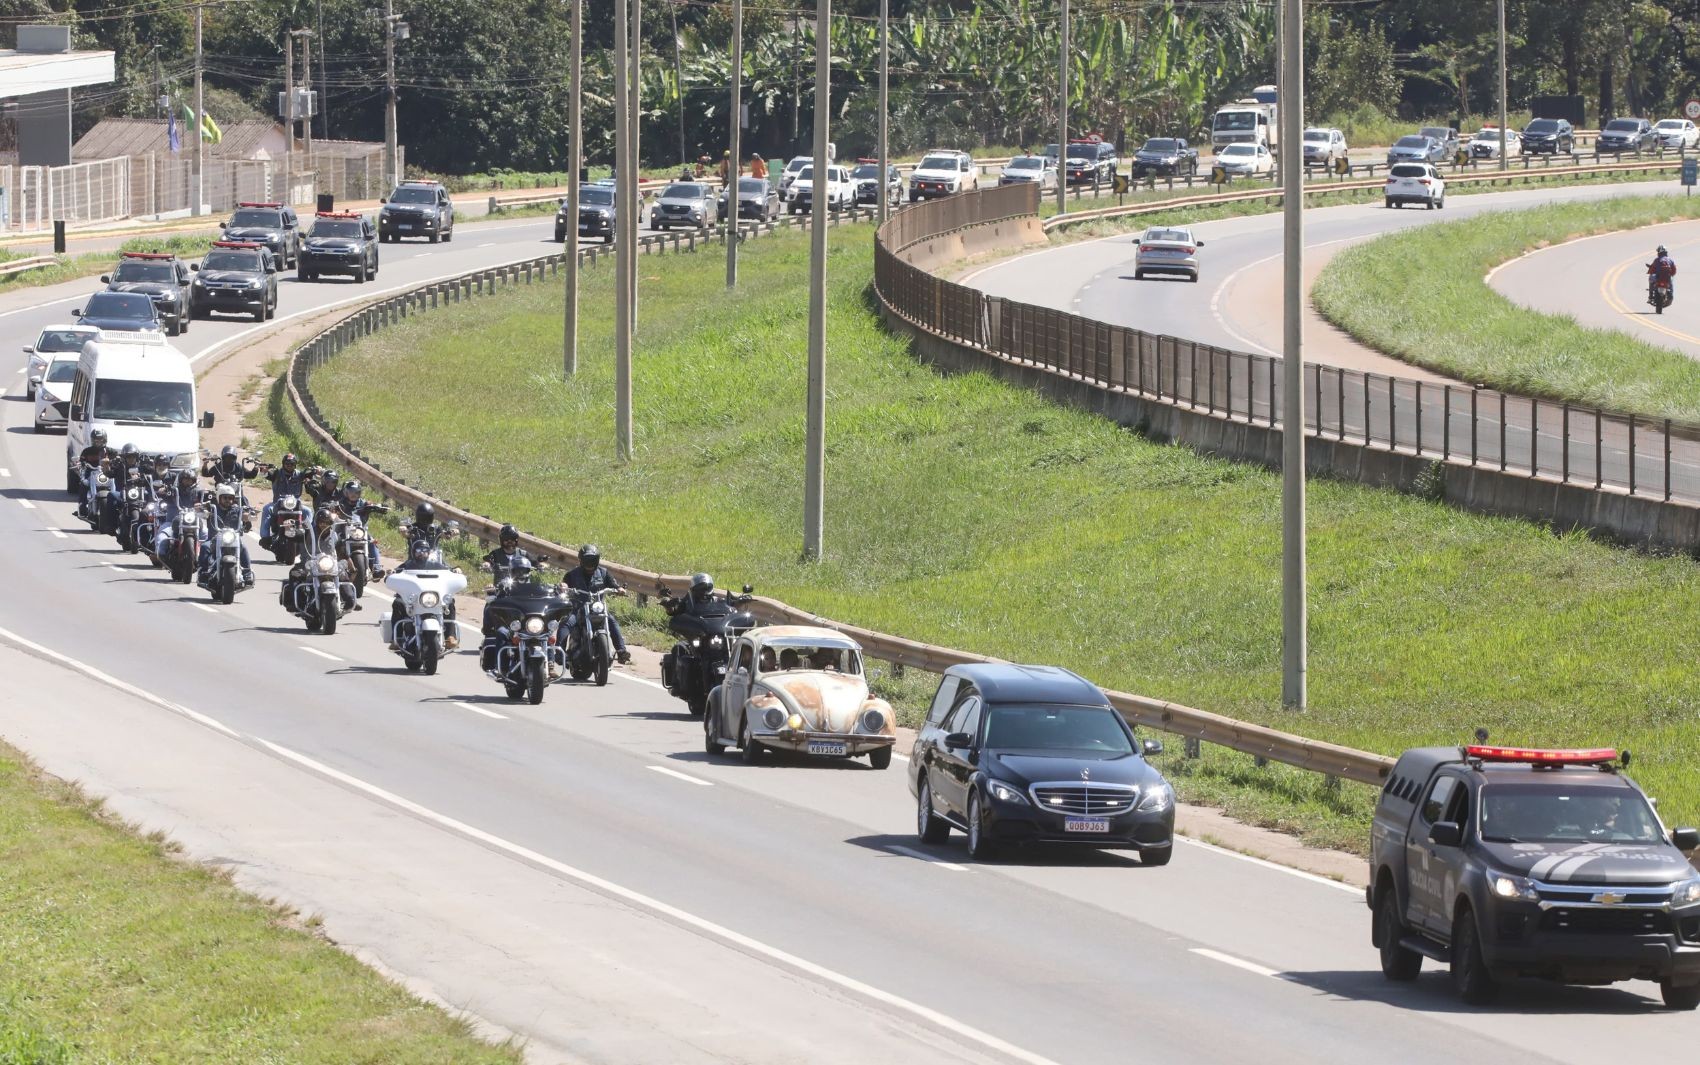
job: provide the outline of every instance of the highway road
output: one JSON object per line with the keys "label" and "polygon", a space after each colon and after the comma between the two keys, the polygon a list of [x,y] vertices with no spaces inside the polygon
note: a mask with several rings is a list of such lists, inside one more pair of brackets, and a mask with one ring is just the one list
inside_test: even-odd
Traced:
{"label": "highway road", "polygon": [[[1471,1060],[1596,1062],[1633,1046],[1640,1056],[1675,1059],[1693,1046],[1694,1018],[1662,1011],[1650,984],[1586,990],[1515,984],[1493,1010],[1462,1008],[1438,971],[1411,987],[1384,985],[1368,940],[1368,913],[1356,889],[1192,843],[1162,870],[1120,855],[1037,854],[987,866],[968,865],[959,840],[938,849],[917,844],[901,760],[887,771],[779,760],[757,768],[702,755],[700,729],[652,681],[620,671],[607,688],[555,685],[539,708],[508,703],[463,653],[430,678],[408,674],[376,638],[377,595],[332,638],[309,634],[276,603],[280,567],[260,562],[258,586],[222,608],[81,528],[63,491],[63,437],[32,435],[17,346],[89,289],[44,293],[45,307],[0,306],[0,327],[15,342],[0,369],[0,535],[5,596],[0,599],[0,735],[111,800],[116,811],[181,838],[194,858],[234,869],[239,883],[323,916],[328,935],[422,991],[528,1040],[534,1060],[635,1063],[928,1062],[1430,1062],[1436,1051]],[[367,292],[547,251],[550,219],[468,227],[451,246],[384,246],[384,270]],[[285,283],[281,318],[355,293],[354,285]],[[200,360],[253,326],[199,322],[179,343]]]}

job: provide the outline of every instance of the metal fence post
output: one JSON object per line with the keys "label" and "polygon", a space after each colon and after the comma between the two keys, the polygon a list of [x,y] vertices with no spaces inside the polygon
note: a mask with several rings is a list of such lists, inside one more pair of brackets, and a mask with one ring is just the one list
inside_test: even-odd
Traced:
{"label": "metal fence post", "polygon": [[1561,441],[1563,449],[1561,463],[1561,483],[1568,484],[1570,472],[1570,450],[1569,421],[1570,409],[1567,401],[1562,404],[1561,411]]}
{"label": "metal fence post", "polygon": [[1539,403],[1538,399],[1531,398],[1531,412],[1532,416],[1531,429],[1530,460],[1530,474],[1533,478],[1538,474],[1538,463]]}
{"label": "metal fence post", "polygon": [[1443,387],[1443,461],[1449,461],[1450,457],[1450,385],[1446,383]]}
{"label": "metal fence post", "polygon": [[1423,451],[1422,422],[1422,391],[1423,383],[1419,378],[1415,383],[1415,453],[1420,457]]}
{"label": "metal fence post", "polygon": [[1602,413],[1600,409],[1594,409],[1596,427],[1595,438],[1596,477],[1595,490],[1603,487],[1603,424]]}
{"label": "metal fence post", "polygon": [[1507,468],[1507,437],[1506,410],[1507,402],[1505,393],[1499,393],[1499,449],[1500,469],[1503,473]]}
{"label": "metal fence post", "polygon": [[1396,412],[1396,379],[1389,375],[1388,385],[1389,449],[1397,451]]}
{"label": "metal fence post", "polygon": [[1671,485],[1671,418],[1664,419],[1663,430],[1664,464],[1664,500],[1668,502],[1672,498]]}
{"label": "metal fence post", "polygon": [[1345,390],[1345,371],[1341,369],[1334,369],[1337,383],[1337,411],[1339,422],[1337,429],[1337,439],[1344,441],[1346,430],[1346,420],[1344,404]]}
{"label": "metal fence post", "polygon": [[1636,441],[1636,417],[1632,412],[1629,416],[1628,465],[1628,490],[1632,497],[1636,491],[1636,472],[1635,467],[1636,451],[1635,447]]}

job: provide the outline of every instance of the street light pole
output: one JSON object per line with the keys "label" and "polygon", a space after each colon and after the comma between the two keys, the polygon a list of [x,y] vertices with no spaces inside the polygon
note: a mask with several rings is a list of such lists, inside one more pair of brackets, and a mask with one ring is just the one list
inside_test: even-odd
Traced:
{"label": "street light pole", "polygon": [[1290,709],[1305,709],[1307,699],[1307,642],[1304,413],[1302,252],[1303,170],[1302,144],[1304,113],[1303,60],[1303,0],[1282,0],[1282,77],[1278,88],[1280,144],[1284,223],[1282,470],[1283,572],[1283,704]]}
{"label": "street light pole", "polygon": [[570,58],[567,223],[565,231],[563,369],[564,376],[570,378],[577,372],[577,346],[579,239],[578,229],[579,207],[579,177],[582,164],[582,28],[583,0],[569,0],[572,4]]}
{"label": "street light pole", "polygon": [[386,182],[391,189],[400,182],[397,170],[398,154],[397,109],[397,93],[395,71],[395,40],[397,19],[393,10],[393,0],[385,0],[385,18],[384,25],[386,68],[385,149]]}
{"label": "street light pole", "polygon": [[631,223],[636,208],[634,183],[630,181],[631,112],[628,106],[628,0],[614,0],[615,16],[614,39],[616,214],[615,352],[616,356],[616,450],[621,461],[629,461],[631,452],[630,425],[626,404],[632,340],[630,294],[627,282],[629,269],[635,254],[635,231]]}
{"label": "street light pole", "polygon": [[1056,192],[1058,214],[1066,212],[1066,154],[1068,141],[1070,16],[1069,11],[1069,0],[1061,0],[1058,107],[1059,111],[1059,132]]}
{"label": "street light pole", "polygon": [[816,0],[816,83],[813,116],[813,189],[810,208],[811,264],[806,421],[806,454],[804,516],[804,558],[817,562],[823,555],[826,319],[826,259],[828,220],[831,213],[828,174],[828,127],[830,112],[830,30],[831,0]]}
{"label": "street light pole", "polygon": [[879,226],[888,220],[890,206],[887,176],[889,172],[888,116],[889,112],[889,0],[881,0],[879,29],[880,51],[879,86],[878,145],[878,184],[877,217]]}
{"label": "street light pole", "polygon": [[1507,54],[1505,0],[1498,0],[1497,7],[1498,52],[1499,68],[1498,101],[1499,108],[1498,145],[1499,170],[1508,170],[1507,147]]}
{"label": "street light pole", "polygon": [[195,7],[195,61],[194,80],[195,102],[195,177],[193,185],[194,198],[191,207],[191,215],[197,217],[203,214],[205,202],[205,164],[204,135],[205,119],[203,73],[203,6],[198,3]]}
{"label": "street light pole", "polygon": [[[743,13],[742,0],[733,0],[733,19],[731,49],[729,161],[727,169],[726,207],[729,217],[723,219],[726,229],[726,284],[729,289],[735,287],[737,282],[737,259],[740,234],[740,209],[738,193],[739,176],[741,172],[741,146],[740,141]],[[764,199],[763,210],[765,216],[766,203]]]}

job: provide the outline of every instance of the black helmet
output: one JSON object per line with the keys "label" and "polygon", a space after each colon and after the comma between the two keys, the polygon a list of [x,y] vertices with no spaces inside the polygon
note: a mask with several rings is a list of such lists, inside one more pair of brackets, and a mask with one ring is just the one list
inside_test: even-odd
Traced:
{"label": "black helmet", "polygon": [[1668,253],[1666,247],[1660,244],[1657,248],[1657,255],[1664,258]]}
{"label": "black helmet", "polygon": [[423,527],[427,527],[433,524],[435,519],[434,505],[429,502],[421,502],[415,507],[414,518],[415,524]]}
{"label": "black helmet", "polygon": [[700,600],[707,599],[712,593],[714,589],[714,583],[712,578],[708,573],[700,572],[692,575],[690,590],[693,597]]}
{"label": "black helmet", "polygon": [[222,461],[227,461],[227,464],[234,464],[238,457],[236,448],[232,445],[225,445],[221,450],[220,457]]}
{"label": "black helmet", "polygon": [[173,456],[162,453],[153,456],[153,462],[155,469],[163,472],[168,471],[172,464]]}
{"label": "black helmet", "polygon": [[533,562],[527,557],[522,555],[515,559],[509,571],[511,578],[517,582],[525,582],[531,579],[533,572]]}
{"label": "black helmet", "polygon": [[340,491],[343,496],[351,501],[359,500],[363,491],[363,487],[358,480],[350,479],[342,484]]}
{"label": "black helmet", "polygon": [[195,473],[192,469],[182,469],[178,475],[178,482],[180,486],[193,487],[196,483],[198,479]]}
{"label": "black helmet", "polygon": [[282,456],[281,463],[282,467],[291,467],[297,464],[298,460],[297,456],[293,453],[286,453]]}
{"label": "black helmet", "polygon": [[504,545],[511,541],[517,544],[520,537],[517,528],[510,524],[504,524],[499,531],[498,538],[499,542]]}
{"label": "black helmet", "polygon": [[126,443],[121,449],[120,454],[126,465],[135,463],[139,463],[140,459],[139,449],[132,443]]}
{"label": "black helmet", "polygon": [[581,567],[587,570],[594,570],[600,563],[600,550],[595,544],[585,544],[580,547],[578,553]]}
{"label": "black helmet", "polygon": [[419,539],[412,542],[411,553],[412,559],[417,562],[424,562],[429,560],[431,553],[431,545],[426,539]]}
{"label": "black helmet", "polygon": [[90,435],[90,442],[91,446],[102,447],[106,445],[108,438],[105,429],[93,429]]}

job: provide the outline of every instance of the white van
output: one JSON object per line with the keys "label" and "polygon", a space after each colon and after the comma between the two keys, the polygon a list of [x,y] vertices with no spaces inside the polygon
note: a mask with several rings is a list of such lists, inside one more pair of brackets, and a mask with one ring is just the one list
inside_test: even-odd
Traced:
{"label": "white van", "polygon": [[85,343],[71,390],[67,430],[67,462],[73,465],[97,428],[107,432],[107,446],[116,450],[133,443],[144,455],[170,454],[176,467],[199,468],[199,429],[213,426],[213,415],[207,411],[197,424],[195,375],[186,356],[168,343],[160,333],[102,332]]}

